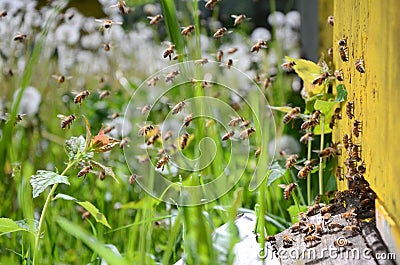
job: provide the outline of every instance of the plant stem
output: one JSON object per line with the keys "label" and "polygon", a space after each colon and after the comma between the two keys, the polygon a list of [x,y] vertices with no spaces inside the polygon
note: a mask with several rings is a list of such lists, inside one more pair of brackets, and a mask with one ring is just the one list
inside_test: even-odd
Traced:
{"label": "plant stem", "polygon": [[[320,157],[319,166],[319,194],[322,195],[323,193],[323,169],[322,167],[323,159],[324,158]],[[321,133],[320,146],[320,150],[321,152],[324,148],[324,118],[325,118],[323,114],[321,116]]]}
{"label": "plant stem", "polygon": [[[308,205],[311,205],[311,174],[307,179],[307,201]],[[307,143],[308,144],[307,148],[307,160],[310,161],[311,159],[311,153],[312,143],[310,139]]]}

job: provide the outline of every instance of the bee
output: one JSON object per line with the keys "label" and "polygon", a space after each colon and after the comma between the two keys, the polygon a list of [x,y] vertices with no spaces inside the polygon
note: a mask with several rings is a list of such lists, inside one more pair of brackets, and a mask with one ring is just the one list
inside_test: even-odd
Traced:
{"label": "bee", "polygon": [[315,138],[313,138],[314,134],[311,132],[307,132],[306,134],[301,137],[299,141],[304,144],[306,144],[309,142],[307,141],[311,141]]}
{"label": "bee", "polygon": [[327,21],[328,24],[332,26],[334,26],[334,16],[332,15],[330,16],[328,16]]}
{"label": "bee", "polygon": [[165,133],[164,140],[166,141],[172,137],[172,132],[173,131],[169,130]]}
{"label": "bee", "polygon": [[310,207],[308,209],[306,213],[306,215],[310,217],[311,216],[318,214],[320,210],[320,206],[319,204],[315,204]]}
{"label": "bee", "polygon": [[99,100],[101,100],[110,95],[111,94],[110,91],[106,90],[102,91],[101,92],[99,95]]}
{"label": "bee", "polygon": [[341,224],[336,222],[330,222],[332,223],[328,224],[327,229],[328,227],[329,232],[332,232],[330,233],[341,231],[343,229],[344,225]]}
{"label": "bee", "polygon": [[308,245],[310,246],[314,246],[320,243],[321,243],[321,237],[316,235],[309,235],[304,237],[304,242]]}
{"label": "bee", "polygon": [[259,148],[261,147],[257,148],[254,154],[255,157],[258,157],[261,153],[261,148]]}
{"label": "bee", "polygon": [[347,37],[344,38],[339,40],[338,43],[339,46],[347,46]]}
{"label": "bee", "polygon": [[363,162],[357,167],[357,171],[361,174],[364,174],[366,171],[366,167],[365,162]]}
{"label": "bee", "polygon": [[244,121],[238,126],[243,129],[245,128],[251,123],[250,120],[245,120],[247,121]]}
{"label": "bee", "polygon": [[333,115],[332,114],[331,119],[329,125],[330,128],[333,129],[336,120],[340,120],[342,119],[341,112],[340,114],[341,109],[340,108],[336,108]]}
{"label": "bee", "polygon": [[211,9],[221,0],[206,0],[206,2],[205,7],[209,9]]}
{"label": "bee", "polygon": [[104,170],[100,170],[98,174],[100,180],[103,181],[105,179],[106,175]]}
{"label": "bee", "polygon": [[351,101],[347,103],[346,106],[346,113],[349,119],[353,119],[354,117],[354,103],[355,102]]}
{"label": "bee", "polygon": [[74,98],[74,102],[75,104],[79,104],[82,105],[83,100],[85,100],[90,94],[91,93],[87,90],[85,90],[77,94]]}
{"label": "bee", "polygon": [[18,34],[16,35],[15,35],[13,39],[14,41],[18,41],[21,42],[27,38],[27,35],[25,34]]}
{"label": "bee", "polygon": [[119,10],[121,14],[127,14],[129,13],[129,9],[126,6],[126,5],[125,1],[121,0],[118,0],[118,3],[114,5],[111,5],[110,8],[115,8],[116,6]]}
{"label": "bee", "polygon": [[318,150],[314,152],[318,153],[318,156],[321,158],[327,158],[331,156],[336,155],[336,156],[341,154],[340,151],[337,146],[339,145],[331,143],[331,146],[327,147],[324,149],[320,151]]}
{"label": "bee", "polygon": [[144,106],[141,110],[142,115],[143,115],[150,111],[152,107],[153,106],[148,104]]}
{"label": "bee", "polygon": [[111,45],[110,43],[103,43],[104,52],[105,51],[107,52],[110,51],[112,46]]}
{"label": "bee", "polygon": [[329,75],[329,73],[325,72],[323,73],[313,80],[312,83],[314,85],[322,85],[322,83],[326,80]]}
{"label": "bee", "polygon": [[113,125],[111,126],[109,126],[104,129],[104,134],[110,133],[111,131],[115,129],[115,126]]}
{"label": "bee", "polygon": [[293,191],[297,186],[297,184],[295,183],[291,183],[287,185],[283,184],[280,184],[278,185],[279,187],[284,189],[283,194],[284,199],[287,200],[289,199],[291,194]]}
{"label": "bee", "polygon": [[[302,220],[300,221],[305,223],[308,222],[309,220],[308,216],[303,212],[300,212],[298,216],[299,218],[299,220]],[[305,226],[307,224],[303,225]]]}
{"label": "bee", "polygon": [[163,58],[167,58],[168,57],[170,61],[172,59],[172,55],[175,51],[175,45],[171,44],[170,44],[168,48],[163,52]]}
{"label": "bee", "polygon": [[170,82],[170,81],[172,82],[176,76],[180,73],[178,70],[175,70],[167,74],[167,76],[165,78],[165,82]]}
{"label": "bee", "polygon": [[128,137],[124,137],[121,141],[119,145],[120,148],[122,149],[128,145],[130,140]]}
{"label": "bee", "polygon": [[288,156],[286,160],[285,167],[288,169],[292,167],[297,161],[298,156],[297,154],[293,154],[293,155]]}
{"label": "bee", "polygon": [[333,57],[333,48],[331,47],[327,50],[327,54],[331,57]]}
{"label": "bee", "polygon": [[256,52],[258,53],[261,48],[267,48],[267,41],[259,41],[251,47],[250,52]]}
{"label": "bee", "polygon": [[159,23],[163,18],[164,17],[160,14],[156,15],[153,17],[149,16],[146,18],[150,19],[150,25],[154,25]]}
{"label": "bee", "polygon": [[361,161],[360,152],[361,150],[360,145],[355,144],[353,145],[349,148],[349,153],[348,151],[350,159],[353,159],[358,162]]}
{"label": "bee", "polygon": [[[196,60],[195,63],[204,65],[204,64],[208,63],[208,59],[206,58],[203,58]],[[192,83],[194,80],[196,84],[197,82],[199,81],[193,78],[192,79]]]}
{"label": "bee", "polygon": [[332,213],[334,210],[335,206],[331,204],[332,205],[327,205],[320,208],[320,212],[322,216],[323,215],[327,213]]}
{"label": "bee", "polygon": [[83,221],[84,220],[85,220],[89,218],[91,214],[89,213],[91,212],[86,211],[84,212],[83,212],[81,217]]}
{"label": "bee", "polygon": [[89,171],[93,169],[94,168],[90,165],[89,165],[87,166],[86,166],[79,171],[77,175],[79,177],[86,176],[89,172]]}
{"label": "bee", "polygon": [[364,63],[363,59],[357,59],[354,64],[355,67],[357,71],[359,71],[361,73],[365,73],[365,70]]}
{"label": "bee", "polygon": [[272,78],[270,77],[268,77],[264,80],[263,85],[264,90],[268,89],[271,85],[272,83]]}
{"label": "bee", "polygon": [[293,67],[297,64],[293,61],[289,62],[287,62],[282,64],[281,67],[282,71],[283,69],[284,71],[290,73],[288,72],[292,72],[294,71]]}
{"label": "bee", "polygon": [[348,134],[344,134],[342,141],[345,149],[348,149],[351,145],[352,147],[352,141],[350,137],[349,138]]}
{"label": "bee", "polygon": [[359,137],[360,132],[362,132],[361,127],[360,129],[361,125],[361,121],[357,120],[356,119],[353,123],[352,131],[355,136],[358,137]]}
{"label": "bee", "polygon": [[132,174],[129,178],[129,184],[132,185],[136,182],[137,179],[143,177],[136,174]]}
{"label": "bee", "polygon": [[307,177],[311,172],[313,169],[313,162],[311,161],[306,161],[303,168],[302,166],[299,171],[297,176],[299,177],[297,178],[303,179],[307,178]]}
{"label": "bee", "polygon": [[181,33],[183,36],[187,36],[193,32],[195,28],[195,26],[194,25],[190,25],[188,26],[183,28],[181,32]]}
{"label": "bee", "polygon": [[161,134],[157,133],[153,135],[147,140],[146,144],[149,146],[149,145],[153,145],[155,142],[160,136],[160,135]]}
{"label": "bee", "polygon": [[300,232],[301,228],[302,227],[306,225],[306,223],[302,221],[299,221],[299,222],[292,224],[292,226],[290,228],[291,233],[296,233]]}
{"label": "bee", "polygon": [[343,168],[341,166],[337,166],[335,173],[335,176],[338,181],[343,181],[344,179],[343,174],[344,176],[343,172]]}
{"label": "bee", "polygon": [[189,135],[186,131],[182,136],[181,139],[180,144],[180,148],[181,150],[185,149],[188,143]]}
{"label": "bee", "polygon": [[265,239],[265,241],[271,243],[272,244],[276,243],[276,239],[275,236],[266,236]]}
{"label": "bee", "polygon": [[52,78],[56,79],[58,84],[62,84],[63,83],[67,80],[72,79],[72,77],[71,76],[57,75],[52,75]]}
{"label": "bee", "polygon": [[6,10],[2,10],[1,12],[0,10],[0,18],[6,17],[7,15],[7,11]]}
{"label": "bee", "polygon": [[288,113],[284,115],[283,119],[283,123],[286,124],[293,120],[297,118],[301,111],[300,107],[294,107],[296,108],[292,108]]}
{"label": "bee", "polygon": [[347,46],[340,46],[339,49],[339,54],[342,60],[342,61],[347,62],[349,60],[348,55],[348,50]]}
{"label": "bee", "polygon": [[232,130],[228,132],[223,135],[222,140],[223,141],[225,141],[231,138],[231,137],[236,133]]}
{"label": "bee", "polygon": [[159,77],[157,76],[156,76],[152,78],[147,82],[148,86],[152,86],[152,87],[156,86],[157,81],[159,81]]}
{"label": "bee", "polygon": [[329,222],[331,219],[332,214],[328,212],[324,214],[323,215],[323,220],[324,224],[330,223]]}
{"label": "bee", "polygon": [[222,61],[223,55],[224,54],[222,50],[218,50],[216,57],[217,61],[220,62]]}
{"label": "bee", "polygon": [[291,236],[286,234],[287,235],[283,235],[283,247],[285,248],[289,248],[293,246],[293,244],[295,241]]}
{"label": "bee", "polygon": [[188,127],[193,119],[193,115],[191,114],[187,115],[184,119],[184,124],[187,128]]}
{"label": "bee", "polygon": [[361,229],[356,225],[349,225],[342,228],[343,233],[344,232],[350,232],[352,235],[361,233]]}
{"label": "bee", "polygon": [[153,130],[154,130],[154,126],[150,124],[146,125],[143,126],[143,127],[139,129],[138,134],[140,136],[144,136],[146,135]]}
{"label": "bee", "polygon": [[244,118],[240,117],[236,117],[238,118],[233,118],[233,119],[229,121],[228,126],[232,126],[230,127],[238,125],[243,122],[244,122]]}
{"label": "bee", "polygon": [[23,117],[27,115],[25,114],[17,114],[15,118],[15,120],[14,125],[15,125],[22,121]]}
{"label": "bee", "polygon": [[230,48],[228,51],[227,50],[228,54],[233,54],[237,52],[238,50],[238,48],[237,47],[234,47]]}
{"label": "bee", "polygon": [[321,114],[320,110],[316,110],[313,114],[310,120],[305,121],[301,126],[302,131],[303,130],[306,130],[312,127],[315,127],[318,123],[319,125],[320,121],[319,119]]}
{"label": "bee", "polygon": [[230,69],[233,65],[233,60],[232,59],[228,59],[227,63],[226,64],[227,68]]}
{"label": "bee", "polygon": [[234,20],[234,26],[236,26],[242,23],[247,18],[246,15],[242,14],[240,15],[231,15],[231,16]]}
{"label": "bee", "polygon": [[342,81],[344,80],[343,71],[341,70],[335,70],[334,73],[334,75],[338,81]]}
{"label": "bee", "polygon": [[116,22],[110,19],[100,20],[101,19],[96,19],[95,21],[103,24],[103,27],[107,30],[111,29],[112,25],[116,24],[118,25],[122,25],[122,22]]}
{"label": "bee", "polygon": [[228,34],[228,31],[226,27],[224,27],[217,29],[218,30],[214,33],[213,38],[215,39],[219,39],[223,37],[227,32]]}
{"label": "bee", "polygon": [[77,117],[73,114],[68,116],[61,115],[63,114],[58,114],[57,117],[61,119],[61,124],[60,124],[62,129],[64,129],[68,127],[69,130],[71,124],[76,118]]}
{"label": "bee", "polygon": [[182,101],[178,103],[172,108],[172,114],[174,115],[182,111],[184,107],[187,104],[183,101]]}
{"label": "bee", "polygon": [[251,128],[246,129],[241,132],[239,138],[240,136],[241,141],[242,140],[248,139],[250,135],[251,135],[256,131],[254,127],[249,127]]}
{"label": "bee", "polygon": [[170,158],[168,155],[163,156],[159,161],[158,159],[158,162],[156,164],[156,168],[162,168],[162,172],[163,171],[165,166],[168,162]]}

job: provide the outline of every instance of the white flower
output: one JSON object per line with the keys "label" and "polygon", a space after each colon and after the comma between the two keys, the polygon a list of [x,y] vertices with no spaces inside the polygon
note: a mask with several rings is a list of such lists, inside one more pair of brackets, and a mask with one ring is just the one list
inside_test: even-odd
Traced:
{"label": "white flower", "polygon": [[124,135],[128,135],[131,130],[132,130],[132,126],[131,122],[127,119],[124,119],[123,117],[119,117],[115,119],[108,124],[110,126],[115,126],[115,127],[110,133],[111,136],[115,138],[120,138]]}
{"label": "white flower", "polygon": [[[41,103],[41,95],[39,91],[35,88],[31,86],[28,86],[23,92],[21,100],[18,109],[19,113],[22,113],[31,116],[35,115],[38,112],[40,103]],[[21,90],[22,89],[18,89],[14,94],[13,101],[15,102]]]}
{"label": "white flower", "polygon": [[271,13],[268,17],[268,21],[270,25],[278,27],[282,27],[285,23],[285,15],[281,12],[277,11],[273,13]]}
{"label": "white flower", "polygon": [[300,13],[297,11],[291,11],[286,14],[286,23],[294,29],[299,29],[301,24],[301,20]]}
{"label": "white flower", "polygon": [[56,30],[55,35],[57,42],[59,42],[70,45],[75,45],[79,41],[80,33],[80,28],[77,26],[66,24],[64,23],[59,26]]}
{"label": "white flower", "polygon": [[271,34],[268,29],[261,27],[257,27],[259,28],[255,28],[251,34],[251,39],[252,43],[255,43],[259,41],[263,40],[267,41],[271,39]]}

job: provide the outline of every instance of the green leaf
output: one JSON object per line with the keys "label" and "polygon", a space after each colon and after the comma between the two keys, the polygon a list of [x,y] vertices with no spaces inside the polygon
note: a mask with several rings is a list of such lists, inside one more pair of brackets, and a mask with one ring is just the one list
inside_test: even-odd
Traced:
{"label": "green leaf", "polygon": [[291,206],[287,208],[287,210],[291,218],[291,221],[294,223],[298,221],[299,220],[298,216],[300,212],[306,212],[308,208],[307,206],[301,205],[298,207],[295,205],[291,205]]}
{"label": "green leaf", "polygon": [[272,110],[275,110],[286,113],[290,112],[293,108],[288,106],[282,106],[278,107],[274,106],[270,106],[268,107]]}
{"label": "green leaf", "polygon": [[48,186],[53,185],[57,183],[61,183],[69,185],[71,184],[68,181],[68,177],[60,175],[54,172],[43,170],[38,170],[35,175],[31,175],[30,183],[32,187],[33,198],[35,198],[39,196]]}
{"label": "green leaf", "polygon": [[[36,234],[38,232],[39,222],[38,220],[24,219],[25,220],[21,220],[15,221],[19,227],[20,227],[33,234]],[[31,222],[33,222],[33,226],[31,229]]]}
{"label": "green leaf", "polygon": [[347,97],[348,93],[343,84],[340,84],[336,87],[337,91],[337,95],[334,101],[337,102],[342,102],[347,100]]}
{"label": "green leaf", "polygon": [[279,163],[278,161],[274,161],[271,166],[267,174],[268,177],[267,186],[271,186],[273,182],[284,175],[286,171],[286,168],[282,167]]}
{"label": "green leaf", "polygon": [[88,120],[83,114],[82,116],[85,122],[86,132],[86,138],[85,145],[85,149],[88,149],[90,145],[91,141],[91,136],[90,125]]}
{"label": "green leaf", "polygon": [[334,107],[337,103],[338,102],[326,101],[317,99],[315,102],[314,107],[315,110],[320,110],[326,117],[330,117],[332,115],[334,108]]}
{"label": "green leaf", "polygon": [[103,243],[99,241],[94,237],[89,234],[85,231],[78,225],[72,223],[64,218],[59,217],[55,220],[60,226],[61,229],[72,235],[83,242],[91,249],[95,252],[101,257],[110,265],[128,265],[129,263],[122,257],[113,251]]}
{"label": "green leaf", "polygon": [[1,236],[5,234],[20,231],[28,231],[28,230],[22,227],[16,222],[11,219],[7,218],[0,218],[0,236]]}
{"label": "green leaf", "polygon": [[53,200],[62,199],[72,201],[77,201],[77,199],[71,196],[64,194],[60,193],[56,195],[53,199]]}
{"label": "green leaf", "polygon": [[121,208],[126,209],[145,209],[152,208],[155,204],[159,203],[157,202],[159,201],[151,197],[146,196],[139,201],[127,202],[129,203],[123,204],[122,203]]}
{"label": "green leaf", "polygon": [[167,29],[168,34],[171,40],[171,41],[176,47],[178,54],[183,52],[184,46],[184,41],[181,33],[180,24],[177,15],[177,10],[175,4],[173,0],[161,0],[161,5],[165,22]]}
{"label": "green leaf", "polygon": [[97,168],[104,172],[106,173],[104,174],[111,176],[118,184],[119,182],[112,168],[110,167],[108,167],[98,162],[91,160],[90,163],[92,166]]}

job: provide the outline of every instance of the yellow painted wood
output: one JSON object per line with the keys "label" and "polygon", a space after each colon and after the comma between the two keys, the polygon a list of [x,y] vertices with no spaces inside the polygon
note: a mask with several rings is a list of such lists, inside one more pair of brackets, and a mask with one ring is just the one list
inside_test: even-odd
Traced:
{"label": "yellow painted wood", "polygon": [[333,27],[328,24],[327,22],[327,18],[331,15],[333,15],[333,1],[331,0],[320,0],[319,3],[319,49],[320,53],[324,58],[326,61],[330,61],[330,58],[328,58],[327,51],[332,45],[333,31]]}
{"label": "yellow painted wood", "polygon": [[[343,69],[345,77],[344,83],[349,93],[348,100],[355,102],[355,118],[362,121],[362,132],[359,138],[352,137],[355,143],[360,143],[362,147],[362,159],[366,162],[367,170],[365,176],[377,194],[380,202],[388,214],[389,219],[392,220],[393,234],[399,246],[400,240],[400,149],[400,51],[399,47],[400,35],[400,25],[398,21],[400,6],[400,0],[339,0],[334,2],[334,14],[335,22],[333,39],[334,52],[334,63],[337,69]],[[341,140],[344,133],[350,133],[352,123],[345,114],[345,104],[343,104],[342,111],[343,118],[339,123],[333,134],[336,141]],[[342,62],[339,56],[337,41],[344,37],[348,37],[349,62]],[[365,65],[366,73],[362,74],[356,71],[354,63],[357,58],[363,58]],[[339,164],[343,164],[343,155],[339,160]],[[340,188],[344,188],[342,183]]]}

